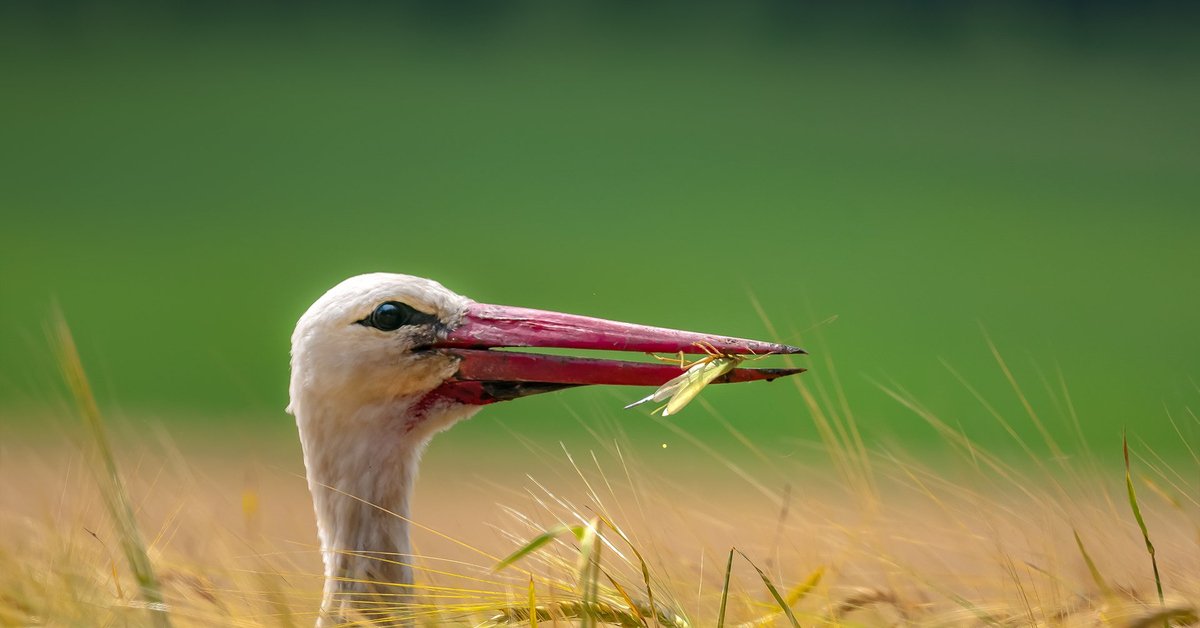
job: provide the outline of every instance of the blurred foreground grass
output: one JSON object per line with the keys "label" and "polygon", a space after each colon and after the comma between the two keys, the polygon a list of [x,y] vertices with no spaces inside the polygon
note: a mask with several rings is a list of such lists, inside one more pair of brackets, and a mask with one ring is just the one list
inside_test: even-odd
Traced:
{"label": "blurred foreground grass", "polygon": [[[583,450],[556,449],[540,434],[519,434],[473,455],[436,445],[428,453],[417,499],[413,556],[378,555],[379,560],[410,561],[417,575],[411,591],[361,603],[360,625],[476,626],[525,625],[533,605],[541,622],[615,623],[626,627],[927,626],[1166,628],[1195,625],[1200,588],[1200,460],[1189,442],[1190,460],[1164,461],[1153,446],[1136,441],[1123,468],[1119,446],[1072,457],[1009,459],[972,440],[899,388],[887,391],[937,431],[955,457],[937,468],[900,445],[867,449],[856,436],[858,427],[816,379],[798,379],[794,403],[812,413],[822,437],[786,458],[762,451],[727,422],[725,428],[753,454],[753,464],[741,464],[679,427],[685,448],[711,463],[695,472],[648,460],[611,419],[592,424],[593,444]],[[77,448],[30,449],[8,439],[0,445],[0,539],[0,623],[13,626],[306,626],[315,621],[321,585],[320,559],[306,486],[297,460],[238,454],[231,442],[221,456],[185,456],[170,439],[120,433],[122,474],[90,463],[113,457],[100,430]],[[66,365],[84,415],[97,419],[84,377],[64,340]],[[560,534],[498,570],[501,559],[546,531],[571,527],[587,532]],[[125,512],[134,513],[140,528],[128,527]],[[1064,447],[1046,433],[1046,445],[1056,451]],[[732,562],[731,543],[745,560]]]}

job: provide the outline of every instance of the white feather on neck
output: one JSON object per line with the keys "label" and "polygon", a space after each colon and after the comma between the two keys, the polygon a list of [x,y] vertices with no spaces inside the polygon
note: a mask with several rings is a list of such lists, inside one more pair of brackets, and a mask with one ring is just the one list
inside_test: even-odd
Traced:
{"label": "white feather on neck", "polygon": [[351,602],[379,593],[389,594],[388,601],[393,604],[412,600],[395,594],[411,594],[413,581],[410,533],[411,501],[421,455],[433,435],[474,414],[479,408],[442,401],[421,410],[420,416],[413,416],[414,399],[351,408],[321,399],[303,399],[293,401],[321,543],[326,580],[319,626],[342,624]]}

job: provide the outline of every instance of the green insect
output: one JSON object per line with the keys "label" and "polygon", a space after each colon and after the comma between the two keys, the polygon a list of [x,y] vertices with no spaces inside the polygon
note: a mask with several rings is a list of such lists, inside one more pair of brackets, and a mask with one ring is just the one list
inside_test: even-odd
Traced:
{"label": "green insect", "polygon": [[[707,354],[689,364],[681,351],[678,358],[652,357],[664,361],[673,362],[677,360],[685,372],[662,385],[652,394],[624,407],[627,409],[651,401],[655,402],[670,401],[661,410],[664,417],[676,414],[691,401],[709,384],[738,367],[748,356],[722,353],[710,344],[704,343],[695,344]],[[759,356],[752,359],[760,359],[767,356]]]}

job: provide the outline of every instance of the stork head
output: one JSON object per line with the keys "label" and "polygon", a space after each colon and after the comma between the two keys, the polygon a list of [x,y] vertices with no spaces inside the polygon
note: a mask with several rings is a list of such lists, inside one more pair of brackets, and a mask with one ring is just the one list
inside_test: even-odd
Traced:
{"label": "stork head", "polygon": [[[404,410],[405,422],[397,428],[412,431],[435,416],[464,417],[482,405],[575,386],[594,384],[658,386],[680,373],[678,368],[665,364],[621,361],[498,350],[511,347],[552,348],[698,354],[707,349],[736,354],[803,353],[798,347],[665,329],[545,311],[476,303],[428,279],[399,274],[377,273],[352,277],[323,294],[300,319],[292,338],[291,412],[298,417],[311,405]],[[720,381],[768,380],[804,369],[736,369]]]}
{"label": "stork head", "polygon": [[306,404],[320,400],[324,403],[334,402],[344,407],[382,405],[414,400],[437,388],[455,372],[458,358],[432,349],[434,344],[459,324],[471,300],[451,292],[435,281],[406,275],[375,273],[350,278],[328,291],[311,306],[299,320],[292,338],[292,372],[290,413],[299,414]]}

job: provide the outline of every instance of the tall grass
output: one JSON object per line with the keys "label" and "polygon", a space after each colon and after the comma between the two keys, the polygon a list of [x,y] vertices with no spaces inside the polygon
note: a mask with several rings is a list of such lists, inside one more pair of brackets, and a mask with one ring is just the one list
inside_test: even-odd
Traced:
{"label": "tall grass", "polygon": [[[68,326],[60,314],[56,319],[56,341],[59,363],[65,380],[76,402],[79,415],[92,448],[97,489],[105,505],[129,568],[135,579],[152,624],[156,628],[170,628],[171,624],[159,583],[148,555],[134,516],[134,508],[116,463],[101,414]],[[115,565],[113,569],[114,582],[119,581]]]}
{"label": "tall grass", "polygon": [[[870,446],[838,384],[832,361],[797,382],[797,420],[817,421],[821,443],[795,442],[797,454],[787,458],[765,452],[706,404],[733,437],[722,444],[697,442],[694,453],[713,461],[705,477],[682,477],[639,456],[614,416],[598,413],[591,425],[597,440],[588,457],[550,449],[545,438],[516,435],[517,457],[546,464],[551,478],[499,472],[422,511],[413,556],[363,552],[377,559],[410,563],[418,576],[415,589],[358,602],[359,625],[512,626],[620,625],[629,628],[748,628],[1017,626],[1133,628],[1194,625],[1200,582],[1200,460],[1164,460],[1149,446],[1124,444],[1125,460],[1058,443],[997,352],[996,359],[1053,464],[1011,430],[1021,456],[1012,460],[943,418],[893,382],[878,385],[898,402],[897,419],[927,421],[952,459],[933,464],[891,442]],[[230,461],[184,460],[162,443],[110,440],[68,330],[61,321],[56,330],[60,362],[82,419],[85,448],[14,455],[8,442],[0,469],[7,483],[14,472],[45,490],[0,512],[0,626],[302,626],[314,623],[322,585],[305,484],[292,470],[272,471],[263,490],[204,478],[229,472]],[[467,512],[495,514],[468,526],[436,509],[459,510],[468,499],[483,500]],[[1009,428],[1016,422],[980,398],[987,412]],[[1136,495],[1133,466],[1145,471],[1146,494]],[[1063,421],[1079,425],[1063,386]],[[96,462],[87,483],[75,467],[80,460]],[[730,446],[745,447],[752,464],[731,456]],[[470,542],[437,531],[452,523]],[[687,415],[671,425],[687,435]],[[121,562],[107,550],[119,546]]]}

